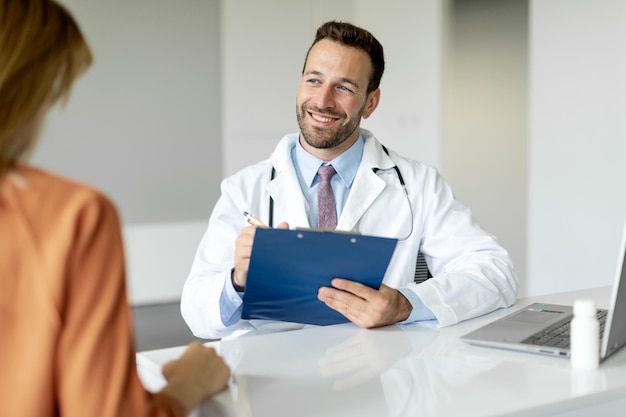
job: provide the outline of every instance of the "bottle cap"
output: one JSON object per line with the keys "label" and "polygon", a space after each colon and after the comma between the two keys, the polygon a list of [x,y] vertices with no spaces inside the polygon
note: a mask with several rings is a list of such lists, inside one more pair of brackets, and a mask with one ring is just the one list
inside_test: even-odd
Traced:
{"label": "bottle cap", "polygon": [[596,312],[595,300],[576,300],[573,307],[574,315],[578,316],[587,317],[591,317],[595,316]]}

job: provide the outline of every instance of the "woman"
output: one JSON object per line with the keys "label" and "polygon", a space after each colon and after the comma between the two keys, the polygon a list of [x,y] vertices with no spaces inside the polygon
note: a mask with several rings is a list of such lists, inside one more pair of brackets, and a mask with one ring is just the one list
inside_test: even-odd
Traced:
{"label": "woman", "polygon": [[181,416],[224,387],[230,371],[214,350],[193,343],[180,359],[165,365],[163,372],[169,384],[161,392],[154,394],[145,391],[137,375],[131,332],[131,315],[127,302],[123,250],[119,219],[115,208],[108,198],[93,188],[20,162],[33,148],[47,111],[61,99],[66,99],[75,80],[91,63],[91,53],[78,27],[68,12],[53,0],[0,0],[0,327],[2,334],[0,345],[0,416],[70,416]]}

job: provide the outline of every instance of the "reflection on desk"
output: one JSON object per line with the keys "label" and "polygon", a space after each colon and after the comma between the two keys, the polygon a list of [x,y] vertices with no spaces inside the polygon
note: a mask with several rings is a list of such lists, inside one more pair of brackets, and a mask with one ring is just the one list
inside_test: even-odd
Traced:
{"label": "reflection on desk", "polygon": [[[301,331],[296,335],[291,332],[278,334],[273,337],[245,338],[222,342],[221,353],[234,370],[233,399],[242,415],[294,416],[303,414],[321,416],[360,414],[383,416],[388,415],[388,406],[380,376],[393,367],[398,360],[411,354],[412,349],[411,340],[404,330],[396,326],[372,330],[365,330],[350,324]],[[416,339],[423,339],[429,342],[437,338],[438,331],[422,328],[420,332],[412,332]],[[278,401],[268,401],[268,398],[278,398]]]}
{"label": "reflection on desk", "polygon": [[[605,416],[625,405],[617,400],[626,397],[626,351],[619,352],[594,371],[572,371],[568,360],[516,352],[471,346],[459,340],[459,336],[535,300],[522,300],[514,307],[444,329],[415,324],[368,330],[361,329],[350,323],[241,338],[214,343],[233,371],[233,377],[228,389],[207,402],[197,411],[196,415],[261,417],[268,416],[434,416],[541,415],[578,415],[576,409],[584,408],[587,416],[588,408],[602,406]],[[159,366],[183,352],[182,348],[138,353],[138,364],[144,383],[153,389],[159,389]],[[568,293],[542,301],[570,303],[582,293]],[[599,306],[604,302],[604,291],[584,293],[597,295]]]}

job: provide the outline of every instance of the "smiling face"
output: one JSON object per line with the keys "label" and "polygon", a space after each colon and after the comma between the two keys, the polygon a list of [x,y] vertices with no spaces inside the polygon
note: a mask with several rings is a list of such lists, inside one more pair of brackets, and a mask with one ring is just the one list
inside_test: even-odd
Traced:
{"label": "smiling face", "polygon": [[379,102],[380,90],[376,89],[368,94],[367,89],[372,72],[372,63],[367,53],[357,48],[345,46],[337,42],[325,39],[315,44],[309,52],[297,95],[297,118],[301,133],[301,145],[309,152],[326,161],[333,159],[349,148],[358,138],[361,117],[366,118],[372,114]]}

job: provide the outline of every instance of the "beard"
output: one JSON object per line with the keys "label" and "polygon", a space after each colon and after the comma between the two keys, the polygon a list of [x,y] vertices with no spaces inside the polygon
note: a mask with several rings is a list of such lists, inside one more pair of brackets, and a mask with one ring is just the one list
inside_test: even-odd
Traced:
{"label": "beard", "polygon": [[[335,128],[319,128],[310,124],[307,120],[307,110],[304,105],[296,108],[297,120],[302,136],[307,144],[312,147],[319,149],[329,149],[334,148],[340,145],[350,138],[353,133],[358,129],[365,106],[365,103],[358,113],[356,117],[346,119],[346,122]],[[317,108],[311,108],[312,111],[333,117],[341,117],[346,115],[344,114],[327,111],[322,111]]]}

